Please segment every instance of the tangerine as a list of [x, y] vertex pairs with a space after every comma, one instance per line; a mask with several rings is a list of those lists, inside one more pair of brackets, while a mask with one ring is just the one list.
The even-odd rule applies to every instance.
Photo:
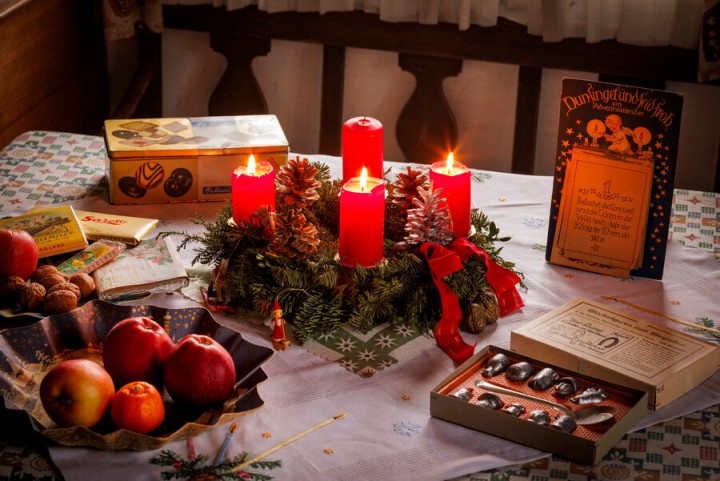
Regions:
[[134, 381], [126, 384], [117, 391], [111, 405], [111, 419], [119, 429], [126, 429], [143, 434], [153, 431], [164, 421], [165, 410], [161, 394], [156, 387], [146, 381]]

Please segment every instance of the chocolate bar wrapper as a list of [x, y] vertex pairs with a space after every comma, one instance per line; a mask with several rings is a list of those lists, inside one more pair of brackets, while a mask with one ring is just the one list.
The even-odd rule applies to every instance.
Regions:
[[81, 273], [85, 273], [89, 274], [98, 268], [108, 263], [120, 254], [126, 248], [125, 244], [108, 240], [100, 240], [91, 244], [85, 249], [58, 265], [57, 268], [62, 274], [69, 276]]
[[154, 292], [168, 292], [187, 287], [189, 280], [177, 251], [170, 237], [158, 237], [150, 239], [146, 239], [137, 246], [126, 250], [110, 263], [96, 270], [93, 274], [95, 281], [98, 298], [102, 300], [115, 301], [143, 297]]
[[43, 258], [76, 252], [88, 246], [87, 240], [78, 220], [76, 213], [70, 205], [49, 207], [45, 206], [37, 206], [29, 210], [23, 215], [0, 219], [0, 228], [7, 229], [17, 229], [24, 230], [30, 234], [36, 242], [39, 250], [39, 257]]
[[78, 219], [87, 239], [93, 241], [102, 239], [115, 241], [132, 246], [138, 245], [158, 224], [158, 219], [153, 219], [118, 215], [77, 210], [76, 212]]

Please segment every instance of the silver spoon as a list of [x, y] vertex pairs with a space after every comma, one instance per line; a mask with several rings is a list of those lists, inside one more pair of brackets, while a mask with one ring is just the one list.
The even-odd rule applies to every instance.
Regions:
[[533, 401], [547, 405], [566, 414], [574, 419], [578, 425], [591, 425], [603, 423], [613, 418], [616, 413], [616, 409], [611, 406], [591, 405], [581, 407], [574, 411], [564, 405], [540, 398], [532, 395], [519, 392], [490, 383], [479, 378], [475, 383], [475, 385], [487, 391], [504, 394], [518, 398]]

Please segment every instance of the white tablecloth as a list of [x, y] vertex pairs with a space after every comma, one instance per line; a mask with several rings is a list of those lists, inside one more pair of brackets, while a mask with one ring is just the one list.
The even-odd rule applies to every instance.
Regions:
[[[277, 353], [262, 367], [270, 378], [258, 387], [266, 406], [240, 418], [227, 457], [246, 450], [257, 454], [325, 419], [344, 412], [348, 416], [308, 435], [269, 456], [283, 461], [283, 467], [267, 473], [279, 480], [439, 480], [548, 455], [543, 452], [430, 417], [429, 412], [430, 390], [454, 368], [450, 358], [433, 345], [366, 379], [293, 343], [286, 351]], [[662, 281], [639, 278], [619, 279], [547, 264], [544, 257], [552, 178], [475, 171], [473, 186], [473, 204], [495, 221], [503, 234], [513, 236], [503, 250], [503, 258], [514, 262], [523, 273], [527, 291], [521, 292], [525, 306], [476, 335], [464, 334], [466, 341], [479, 349], [488, 344], [509, 348], [511, 330], [579, 296], [603, 302], [601, 296], [610, 296], [690, 322], [703, 318], [720, 320], [720, 268], [711, 254], [670, 241], [666, 262], [665, 277]], [[158, 480], [163, 468], [147, 462], [161, 452], [105, 452], [82, 448], [50, 447], [51, 456], [68, 481], [93, 480]], [[211, 220], [222, 205], [216, 203], [202, 204], [127, 206], [110, 206], [104, 197], [89, 197], [72, 203], [82, 210], [161, 218], [158, 231], [200, 229], [188, 220], [197, 212]], [[720, 373], [681, 399], [656, 412], [649, 412], [637, 427], [646, 426], [720, 402]], [[270, 347], [270, 329], [262, 324], [251, 323], [238, 316], [215, 314], [217, 320], [241, 332], [248, 341]], [[214, 457], [227, 431], [227, 425], [215, 428], [195, 439], [196, 452]], [[141, 302], [177, 307], [194, 306], [194, 301], [179, 294], [157, 294]], [[615, 303], [611, 306], [680, 329], [685, 328], [661, 317], [648, 315], [624, 304]], [[340, 176], [340, 159], [326, 156], [309, 156], [328, 163], [335, 175]], [[164, 447], [184, 457], [188, 453], [186, 442], [175, 442]], [[194, 253], [190, 250], [179, 251], [187, 266]], [[403, 165], [391, 164], [395, 173], [405, 169]]]

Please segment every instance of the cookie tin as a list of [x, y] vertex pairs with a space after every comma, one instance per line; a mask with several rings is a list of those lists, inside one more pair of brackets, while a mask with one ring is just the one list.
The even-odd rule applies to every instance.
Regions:
[[223, 201], [231, 198], [231, 180], [234, 169], [247, 163], [251, 154], [257, 162], [267, 161], [277, 169], [287, 162], [289, 144], [275, 115], [247, 115], [185, 118], [131, 119], [113, 119], [105, 121], [104, 135], [107, 152], [107, 171], [109, 186], [109, 201], [114, 204], [137, 204], [206, 201]]

